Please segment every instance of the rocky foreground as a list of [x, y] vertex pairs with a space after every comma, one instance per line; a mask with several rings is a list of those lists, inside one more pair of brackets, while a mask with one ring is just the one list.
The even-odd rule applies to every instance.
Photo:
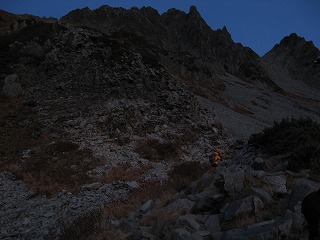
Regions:
[[320, 186], [318, 182], [310, 179], [310, 171], [306, 170], [296, 173], [286, 170], [286, 164], [283, 160], [283, 156], [277, 156], [269, 157], [247, 145], [239, 151], [236, 157], [220, 164], [217, 168], [204, 174], [199, 180], [192, 183], [188, 189], [177, 194], [174, 199], [165, 203], [151, 199], [134, 212], [130, 213], [128, 218], [112, 222], [117, 226], [132, 233], [132, 239], [236, 239], [306, 239], [306, 224], [301, 212], [301, 201], [309, 192], [318, 190]]
[[[106, 232], [116, 229], [119, 233], [119, 239], [307, 239], [306, 224], [300, 208], [302, 199], [310, 192], [319, 189], [320, 185], [312, 176], [310, 171], [306, 170], [296, 173], [286, 170], [287, 164], [284, 160], [284, 156], [276, 156], [270, 157], [251, 146], [241, 146], [236, 151], [236, 156], [219, 164], [217, 168], [208, 170], [202, 177], [180, 192], [156, 199], [150, 199], [124, 218], [117, 219], [107, 216], [96, 222], [96, 231]], [[14, 178], [11, 174], [2, 172], [0, 188], [3, 193], [1, 197], [2, 209], [1, 213], [2, 239], [43, 239], [47, 237], [56, 238], [76, 219], [102, 207], [108, 202], [127, 198], [127, 193], [131, 190], [139, 187], [138, 181], [115, 182], [111, 184], [94, 183], [83, 186], [80, 194], [75, 194], [64, 192], [48, 197], [27, 190], [23, 182]]]

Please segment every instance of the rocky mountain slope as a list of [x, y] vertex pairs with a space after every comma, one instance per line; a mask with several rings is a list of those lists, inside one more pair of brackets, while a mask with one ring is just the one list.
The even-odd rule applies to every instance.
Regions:
[[130, 33], [134, 33], [144, 38], [149, 42], [159, 47], [161, 51], [162, 64], [173, 74], [192, 85], [192, 89], [200, 85], [202, 86], [202, 90], [208, 88], [215, 89], [215, 84], [219, 84], [219, 80], [216, 75], [220, 73], [229, 73], [246, 79], [247, 81], [252, 80], [261, 81], [279, 90], [275, 84], [269, 79], [267, 74], [261, 66], [258, 55], [254, 53], [251, 49], [244, 47], [240, 44], [235, 44], [226, 28], [214, 31], [208, 26], [197, 11], [196, 7], [191, 6], [189, 14], [175, 9], [171, 9], [161, 15], [153, 9], [149, 8], [144, 8], [140, 9], [134, 8], [127, 10], [119, 8], [114, 9], [107, 6], [104, 6], [92, 11], [88, 8], [75, 10], [60, 19], [59, 23], [65, 26], [84, 26], [96, 29], [107, 34], [116, 33], [121, 34]]
[[[188, 228], [177, 230], [191, 221], [197, 233], [197, 239], [217, 238], [212, 229], [228, 239], [237, 239], [230, 229], [239, 228], [245, 235], [245, 224], [236, 225], [238, 219], [226, 204], [244, 198], [244, 202], [233, 203], [238, 206], [250, 202], [247, 209], [256, 213], [255, 224], [277, 217], [282, 220], [265, 224], [282, 228], [283, 221], [299, 235], [305, 230], [302, 225], [290, 225], [284, 215], [303, 221], [298, 210], [290, 208], [291, 214], [287, 212], [285, 207], [271, 204], [275, 208], [280, 207], [279, 211], [265, 211], [270, 215], [261, 217], [258, 213], [271, 200], [291, 201], [293, 192], [302, 186], [304, 181], [311, 181], [310, 186], [303, 194], [316, 188], [318, 183], [309, 180], [308, 174], [300, 175], [305, 179], [285, 190], [281, 184], [281, 197], [273, 192], [272, 183], [264, 180], [275, 174], [280, 183], [287, 185], [284, 179], [299, 178], [282, 167], [278, 169], [280, 173], [250, 165], [252, 161], [259, 162], [261, 167], [268, 157], [257, 152], [246, 152], [246, 141], [251, 134], [259, 131], [284, 117], [309, 117], [318, 121], [320, 101], [316, 78], [310, 82], [306, 81], [310, 68], [301, 66], [299, 79], [295, 80], [291, 71], [297, 64], [306, 45], [310, 51], [310, 59], [317, 53], [313, 45], [294, 35], [287, 37], [262, 59], [250, 49], [234, 43], [226, 28], [214, 31], [206, 24], [195, 7], [191, 7], [189, 14], [172, 8], [162, 15], [150, 8], [128, 10], [103, 6], [95, 10], [83, 9], [72, 11], [57, 22], [32, 20], [38, 17], [25, 15], [27, 25], [10, 32], [12, 22], [22, 17], [1, 11], [0, 15], [3, 26], [0, 39], [0, 85], [2, 89], [0, 111], [0, 161], [1, 179], [0, 183], [2, 208], [0, 220], [4, 230], [1, 239], [41, 239], [45, 237], [58, 238], [61, 234], [70, 232], [70, 227], [76, 219], [88, 226], [87, 216], [103, 207], [107, 211], [112, 205], [115, 209], [131, 207], [129, 212], [143, 203], [168, 194], [173, 198], [164, 205], [157, 205], [156, 211], [179, 198], [177, 205], [186, 204], [186, 214], [197, 201], [215, 201], [217, 207], [213, 212], [201, 207], [195, 212], [198, 225], [188, 216], [177, 225], [167, 226], [163, 233], [155, 233], [153, 228], [141, 222], [136, 212], [131, 214], [131, 219], [114, 217], [112, 224], [92, 221], [100, 226], [120, 228], [122, 223], [131, 227], [126, 230], [129, 235], [149, 239], [167, 236], [172, 229], [178, 235], [196, 233]], [[219, 147], [226, 162], [213, 172], [207, 160], [214, 146]], [[209, 174], [211, 185], [194, 186], [192, 191], [187, 190], [189, 183]], [[243, 195], [232, 196], [231, 189], [244, 190]], [[227, 221], [219, 227], [216, 221], [220, 216]], [[139, 226], [145, 230], [133, 233], [132, 229]], [[282, 64], [290, 52], [291, 62]], [[320, 65], [315, 65], [313, 70], [318, 74]], [[146, 206], [142, 214], [147, 214], [151, 208]], [[291, 81], [298, 81], [299, 85], [292, 86]], [[301, 199], [294, 198], [295, 206]], [[205, 223], [210, 218], [214, 223]], [[278, 55], [282, 56], [275, 65]], [[242, 187], [238, 189], [237, 180]]]
[[[275, 45], [273, 49], [263, 56], [263, 60], [271, 69], [274, 68], [281, 68], [285, 70], [287, 74], [285, 78], [290, 78], [301, 81], [306, 83], [310, 86], [319, 90], [320, 69], [319, 64], [315, 64], [315, 60], [320, 56], [320, 51], [315, 47], [311, 41], [307, 41], [302, 37], [296, 36], [298, 35], [294, 33], [289, 36], [285, 37], [279, 44]], [[279, 78], [279, 76], [274, 76], [275, 79]]]

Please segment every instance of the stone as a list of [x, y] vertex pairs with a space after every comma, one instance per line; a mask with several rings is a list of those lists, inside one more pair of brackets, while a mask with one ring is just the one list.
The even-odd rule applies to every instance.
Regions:
[[246, 173], [248, 173], [248, 174], [254, 177], [259, 179], [263, 178], [266, 174], [266, 172], [262, 170], [252, 170], [252, 169]]
[[251, 190], [253, 190], [263, 202], [267, 203], [271, 203], [273, 202], [273, 198], [272, 197], [265, 189], [256, 187], [251, 187]]
[[[205, 230], [201, 231], [198, 231], [191, 235], [197, 239], [197, 238], [202, 239], [210, 239], [210, 232], [208, 231], [204, 231]], [[200, 238], [198, 237], [202, 237]]]
[[254, 159], [254, 163], [257, 164], [263, 164], [264, 163], [264, 159], [260, 157], [258, 157]]
[[153, 235], [146, 231], [142, 231], [141, 234], [141, 239], [150, 240], [156, 240], [156, 239]]
[[192, 234], [191, 237], [192, 240], [203, 240], [204, 238], [198, 233], [200, 232], [196, 232]]
[[257, 212], [261, 209], [262, 209], [264, 205], [260, 199], [256, 197], [252, 196], [251, 196], [232, 202], [226, 206], [224, 213], [224, 220], [228, 221], [233, 219], [234, 218], [243, 214], [247, 214], [253, 212]]
[[223, 172], [224, 182], [224, 187], [229, 196], [234, 196], [242, 191], [244, 187], [244, 183], [245, 173], [244, 171], [238, 171], [240, 172], [224, 173]]
[[279, 218], [275, 220], [270, 220], [250, 225], [243, 229], [236, 229], [230, 230], [226, 232], [226, 240], [254, 240], [277, 239], [291, 239], [290, 234], [292, 230], [292, 220], [287, 218]]
[[253, 197], [252, 201], [253, 199], [254, 212], [257, 213], [261, 210], [264, 206], [263, 202], [258, 198], [257, 197]]
[[97, 190], [101, 187], [102, 187], [103, 184], [99, 182], [94, 182], [96, 183], [87, 184], [82, 186], [81, 188], [84, 190], [90, 191]]
[[139, 183], [136, 181], [130, 181], [126, 182], [126, 183], [130, 189], [134, 189], [139, 188]]
[[174, 229], [172, 233], [172, 239], [179, 240], [191, 240], [191, 236], [190, 231], [189, 233], [186, 229], [182, 228], [176, 228], [178, 229]]
[[306, 186], [308, 188], [310, 192], [314, 191], [318, 191], [316, 190], [320, 189], [320, 183], [313, 181], [309, 179], [303, 178], [295, 178], [297, 179], [293, 179], [286, 184], [288, 184], [290, 188], [295, 188], [302, 187]]
[[186, 226], [194, 230], [200, 230], [201, 228], [200, 224], [196, 221], [193, 215], [189, 214], [182, 216], [178, 218], [177, 223], [181, 226]]
[[176, 201], [172, 203], [165, 207], [168, 209], [173, 211], [178, 210], [179, 210], [179, 211], [184, 209], [188, 211], [192, 211], [191, 210], [195, 203], [192, 201], [188, 199], [180, 199], [176, 200]]
[[179, 101], [179, 95], [176, 93], [174, 92], [170, 94], [166, 100], [169, 105], [178, 105]]
[[295, 211], [295, 206], [304, 199], [305, 195], [306, 196], [313, 191], [308, 185], [304, 185], [304, 186], [297, 187], [293, 189], [289, 197], [288, 209], [292, 211]]
[[20, 82], [19, 76], [17, 74], [13, 74], [8, 76], [7, 76], [4, 81], [4, 85], [2, 91], [4, 94], [10, 97], [16, 97], [22, 94], [22, 88]]
[[211, 235], [213, 238], [216, 233], [221, 231], [220, 220], [219, 215], [217, 214], [216, 214], [209, 216], [209, 217], [205, 223], [205, 225], [206, 229], [210, 232]]
[[153, 200], [149, 200], [143, 204], [140, 209], [140, 212], [145, 213], [149, 211], [149, 210], [153, 208], [154, 203]]
[[296, 230], [300, 232], [303, 232], [304, 228], [306, 224], [305, 218], [300, 214], [294, 213], [289, 210], [287, 210], [285, 216], [286, 219], [292, 219], [292, 227]]
[[286, 178], [284, 175], [280, 175], [278, 176], [264, 176], [266, 177], [262, 178], [262, 181], [272, 186], [273, 188], [276, 193], [285, 194], [287, 193], [287, 189], [286, 184], [287, 183]]
[[214, 194], [214, 191], [210, 190], [206, 190], [206, 191], [201, 192], [195, 195], [192, 196], [196, 197], [194, 199], [196, 202], [193, 209], [196, 212], [203, 212], [212, 210], [214, 206], [214, 200], [209, 197]]

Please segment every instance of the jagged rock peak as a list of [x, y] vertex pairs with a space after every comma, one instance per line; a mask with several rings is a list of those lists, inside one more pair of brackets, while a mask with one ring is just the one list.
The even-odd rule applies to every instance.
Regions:
[[288, 36], [284, 37], [280, 42], [281, 43], [275, 45], [270, 51], [263, 56], [263, 61], [272, 66], [277, 65], [285, 67], [290, 74], [291, 78], [301, 80], [306, 82], [310, 86], [315, 88], [320, 89], [320, 84], [319, 80], [320, 72], [320, 68], [314, 64], [314, 62], [320, 54], [320, 50], [314, 45], [312, 41], [306, 41], [305, 38], [299, 36], [295, 33], [293, 33]]
[[217, 32], [220, 32], [224, 35], [229, 39], [231, 40], [232, 39], [231, 35], [226, 26], [225, 26], [221, 29], [217, 29]]
[[304, 43], [306, 42], [305, 38], [299, 36], [295, 33], [294, 33], [290, 34], [291, 35], [285, 37], [280, 41], [280, 45], [288, 45], [293, 46], [299, 43]]
[[274, 49], [283, 48], [287, 48], [299, 50], [305, 47], [312, 48], [316, 48], [313, 43], [312, 41], [308, 41], [303, 37], [299, 36], [295, 33], [291, 33], [290, 35], [283, 38], [280, 42], [280, 43], [275, 45], [274, 48]]
[[200, 17], [201, 19], [201, 16], [196, 7], [197, 6], [192, 5], [191, 7], [190, 5], [189, 15], [195, 17]]
[[275, 46], [270, 52], [273, 50], [278, 49], [286, 49], [291, 50], [290, 52], [291, 54], [295, 53], [296, 54], [299, 52], [304, 55], [308, 55], [310, 57], [315, 57], [319, 55], [320, 53], [319, 49], [314, 45], [312, 41], [308, 41], [303, 37], [299, 36], [295, 33], [293, 33], [288, 36], [284, 37], [280, 42], [280, 43], [275, 45]]

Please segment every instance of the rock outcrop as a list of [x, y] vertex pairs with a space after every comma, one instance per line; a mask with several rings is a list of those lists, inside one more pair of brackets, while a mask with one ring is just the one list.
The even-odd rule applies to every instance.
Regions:
[[4, 83], [3, 90], [2, 88], [2, 93], [10, 97], [16, 97], [22, 94], [22, 88], [20, 82], [19, 76], [14, 74], [13, 75], [9, 75], [9, 76], [5, 78]]
[[[280, 41], [280, 43], [275, 45], [274, 48], [264, 55], [262, 59], [269, 67], [279, 67], [284, 70], [288, 72], [290, 77], [297, 80], [306, 82], [310, 86], [314, 88], [320, 89], [320, 65], [315, 63], [315, 62], [320, 55], [320, 50], [314, 46], [313, 41], [307, 41], [303, 38], [294, 33], [289, 36], [287, 36]], [[274, 76], [275, 79], [278, 76]]]
[[240, 44], [234, 43], [230, 34], [225, 27], [222, 29], [214, 31], [208, 26], [194, 6], [191, 7], [189, 13], [182, 12], [176, 9], [171, 9], [161, 15], [155, 10], [151, 8], [134, 8], [127, 10], [120, 8], [112, 8], [108, 6], [103, 6], [95, 10], [90, 10], [89, 8], [79, 9], [71, 12], [59, 20], [60, 25], [69, 27], [73, 26], [77, 27], [82, 26], [93, 28], [107, 34], [123, 34], [125, 39], [127, 33], [133, 33], [145, 39], [150, 43], [160, 47], [162, 63], [173, 74], [185, 80], [192, 86], [190, 89], [199, 89], [198, 85], [201, 84], [204, 90], [207, 87], [214, 89], [217, 83], [217, 74], [229, 73], [234, 74], [247, 81], [258, 81], [263, 83], [275, 90], [280, 91], [276, 84], [270, 79], [260, 63], [259, 56], [249, 48], [244, 47]]

